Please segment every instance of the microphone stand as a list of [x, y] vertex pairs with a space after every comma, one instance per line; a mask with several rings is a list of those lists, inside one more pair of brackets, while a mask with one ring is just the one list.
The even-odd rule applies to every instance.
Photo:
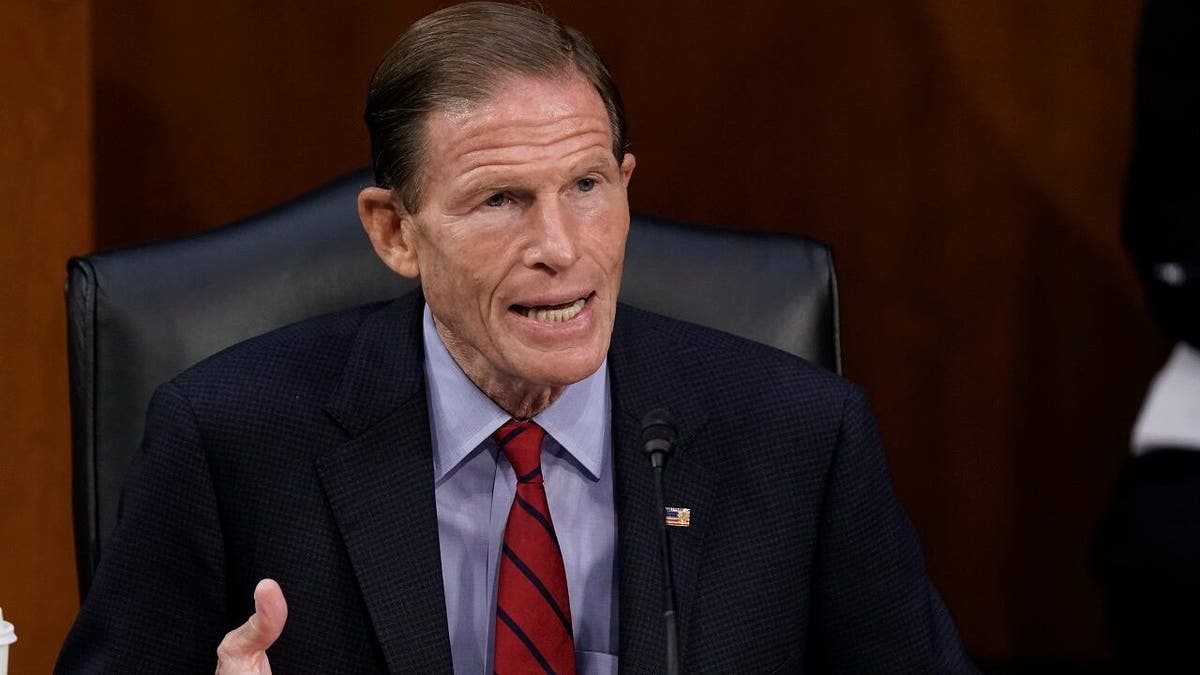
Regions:
[[666, 675], [679, 675], [678, 634], [676, 616], [676, 600], [673, 579], [673, 569], [669, 539], [665, 518], [665, 511], [663, 491], [663, 464], [658, 464], [654, 469], [657, 523], [664, 567], [665, 589], [663, 618], [665, 630], [666, 652], [665, 671]]
[[643, 441], [654, 475], [655, 497], [655, 519], [663, 561], [664, 585], [664, 610], [663, 615], [665, 634], [665, 675], [679, 675], [679, 658], [677, 613], [670, 542], [666, 523], [663, 478], [666, 461], [672, 451], [676, 435], [676, 430], [668, 412], [663, 409], [656, 409], [647, 414], [643, 420]]

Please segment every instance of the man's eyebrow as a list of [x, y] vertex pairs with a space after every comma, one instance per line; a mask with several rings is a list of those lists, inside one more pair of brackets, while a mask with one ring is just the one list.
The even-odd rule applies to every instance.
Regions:
[[611, 154], [597, 154], [582, 158], [571, 166], [571, 174], [576, 175], [596, 171], [610, 170], [614, 168], [614, 163], [610, 161]]
[[498, 172], [492, 172], [470, 178], [464, 183], [459, 191], [462, 195], [467, 196], [511, 190], [519, 184], [510, 177]]
[[[496, 192], [523, 188], [522, 176], [512, 173], [510, 166], [500, 166], [474, 167], [458, 177], [461, 181], [458, 193], [465, 196], [488, 192]], [[606, 150], [599, 150], [594, 153], [590, 152], [569, 165], [566, 171], [571, 180], [593, 171], [611, 171], [618, 168], [610, 152]]]

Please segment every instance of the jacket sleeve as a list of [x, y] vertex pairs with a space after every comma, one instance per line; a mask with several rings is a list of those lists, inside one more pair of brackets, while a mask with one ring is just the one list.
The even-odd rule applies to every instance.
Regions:
[[212, 673], [216, 663], [216, 647], [226, 631], [225, 621], [226, 607], [222, 535], [216, 499], [200, 430], [188, 400], [170, 383], [159, 388], [150, 403], [144, 440], [123, 487], [118, 523], [110, 544], [104, 549], [94, 582], [59, 656], [56, 673], [135, 672]]
[[879, 435], [864, 394], [858, 387], [851, 386], [845, 398], [837, 445], [830, 467], [821, 519], [814, 586], [812, 658], [815, 673], [977, 673], [964, 653], [952, 619], [927, 577], [919, 541], [912, 526], [895, 498]]

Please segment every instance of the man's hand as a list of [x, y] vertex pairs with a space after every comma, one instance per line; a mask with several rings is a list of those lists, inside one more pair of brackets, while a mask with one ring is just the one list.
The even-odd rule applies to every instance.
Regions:
[[255, 612], [244, 624], [228, 633], [217, 648], [218, 660], [216, 675], [232, 675], [271, 674], [271, 668], [265, 651], [281, 635], [287, 616], [287, 605], [280, 587], [274, 580], [264, 579], [258, 583], [254, 592]]

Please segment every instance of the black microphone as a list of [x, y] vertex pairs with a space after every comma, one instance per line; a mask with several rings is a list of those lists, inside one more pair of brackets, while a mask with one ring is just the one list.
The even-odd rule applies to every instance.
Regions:
[[654, 474], [656, 511], [655, 518], [659, 532], [660, 547], [664, 566], [664, 610], [663, 615], [666, 641], [665, 670], [666, 675], [679, 675], [678, 631], [676, 620], [676, 604], [670, 546], [666, 524], [663, 485], [663, 473], [667, 461], [674, 449], [678, 432], [667, 409], [657, 408], [644, 415], [642, 422], [642, 442]]

